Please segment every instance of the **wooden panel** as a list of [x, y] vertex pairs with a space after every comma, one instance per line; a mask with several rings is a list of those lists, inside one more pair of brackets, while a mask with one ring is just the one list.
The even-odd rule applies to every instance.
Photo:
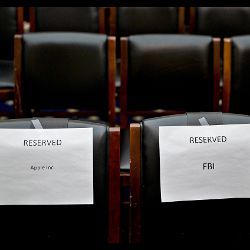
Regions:
[[109, 131], [109, 216], [108, 220], [109, 224], [108, 243], [113, 244], [118, 244], [120, 241], [120, 185], [120, 128], [110, 128]]
[[231, 86], [231, 51], [232, 47], [231, 43], [231, 39], [227, 38], [225, 38], [224, 41], [224, 54], [223, 73], [223, 88], [222, 107], [222, 111], [225, 112], [230, 112], [230, 104]]
[[130, 213], [131, 211], [130, 218], [130, 234], [129, 239], [131, 244], [139, 244], [141, 240], [141, 129], [140, 124], [130, 124], [130, 162], [131, 160], [130, 169], [130, 178], [131, 196], [130, 207], [131, 205]]

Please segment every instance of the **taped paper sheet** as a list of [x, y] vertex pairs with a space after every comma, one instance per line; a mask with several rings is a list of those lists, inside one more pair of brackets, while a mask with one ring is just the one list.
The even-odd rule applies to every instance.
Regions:
[[160, 166], [160, 175], [161, 197], [162, 202], [184, 201], [191, 200], [223, 199], [228, 198], [250, 198], [250, 124], [243, 124], [241, 125], [226, 125], [204, 126], [165, 126], [159, 128]]
[[71, 129], [0, 129], [0, 205], [34, 205], [38, 204], [42, 205], [59, 204], [93, 204], [93, 128], [73, 128]]

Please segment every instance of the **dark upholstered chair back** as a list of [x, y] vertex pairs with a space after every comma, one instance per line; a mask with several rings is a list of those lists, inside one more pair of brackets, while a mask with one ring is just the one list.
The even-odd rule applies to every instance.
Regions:
[[208, 36], [176, 35], [137, 35], [128, 37], [128, 64], [127, 95], [127, 106], [128, 110], [153, 110], [157, 109], [195, 111], [201, 110], [204, 111], [213, 111], [213, 43], [212, 38]]
[[82, 32], [99, 33], [99, 18], [98, 7], [35, 7], [35, 31], [75, 31]]
[[249, 86], [250, 77], [249, 68], [250, 62], [249, 58], [250, 54], [250, 45], [249, 47], [250, 39], [250, 35], [246, 35], [242, 36], [237, 36], [230, 38], [224, 38], [224, 52], [223, 75], [223, 82], [224, 80], [223, 89], [223, 97], [222, 104], [223, 112], [231, 112], [245, 114], [250, 114], [249, 99], [250, 95], [249, 94], [250, 89]]
[[72, 108], [88, 111], [97, 111], [102, 118], [107, 120], [109, 101], [108, 101], [110, 77], [111, 73], [108, 75], [108, 39], [106, 35], [97, 34], [65, 32], [50, 33], [41, 32], [37, 33], [24, 34], [21, 44], [22, 48], [21, 61], [21, 74], [22, 104], [25, 111], [28, 112], [32, 109], [39, 110], [52, 109], [56, 110]]
[[[184, 247], [191, 246], [195, 249], [199, 249], [202, 241], [205, 245], [205, 249], [214, 246], [227, 246], [231, 249], [232, 246], [237, 247], [247, 240], [249, 241], [249, 225], [250, 221], [249, 212], [250, 206], [249, 199], [204, 200], [198, 201], [182, 201], [170, 203], [161, 203], [160, 180], [159, 138], [159, 126], [200, 126], [198, 119], [205, 117], [210, 125], [227, 124], [250, 124], [250, 117], [242, 115], [219, 113], [190, 113], [182, 115], [177, 115], [147, 119], [143, 120], [140, 125], [140, 134], [138, 133], [141, 141], [139, 146], [141, 151], [141, 158], [133, 157], [134, 162], [140, 158], [141, 164], [140, 178], [141, 204], [138, 206], [135, 198], [132, 202], [132, 208], [141, 206], [141, 220], [142, 236], [141, 240], [146, 247], [151, 245], [159, 246], [166, 245], [175, 246], [178, 250], [180, 246]], [[133, 183], [132, 190], [136, 190], [138, 179], [137, 171], [132, 164], [131, 183]], [[131, 217], [136, 221], [137, 215], [135, 210]], [[132, 192], [132, 197], [138, 198], [135, 193]], [[130, 130], [134, 137], [135, 131]], [[135, 234], [140, 230], [138, 226], [138, 231], [134, 230]]]
[[196, 34], [209, 35], [216, 37], [230, 37], [236, 35], [250, 34], [250, 7], [196, 7], [195, 10], [194, 31]]
[[14, 42], [14, 35], [18, 32], [17, 17], [17, 7], [0, 7], [0, 59], [3, 60], [13, 60]]
[[178, 7], [117, 7], [117, 34], [120, 36], [127, 36], [135, 34], [139, 34], [162, 33], [178, 33]]
[[[108, 199], [108, 127], [103, 124], [84, 121], [71, 120], [62, 118], [39, 118], [44, 129], [65, 128], [93, 128], [93, 154], [94, 201], [94, 205], [59, 205], [43, 206], [39, 205], [33, 206], [1, 206], [1, 210], [5, 215], [2, 219], [1, 240], [7, 239], [11, 241], [19, 242], [21, 244], [26, 243], [24, 246], [31, 245], [35, 242], [40, 242], [45, 244], [61, 246], [71, 244], [83, 247], [87, 245], [95, 246], [95, 244], [101, 246], [107, 241]], [[8, 128], [13, 129], [30, 129], [34, 128], [30, 119], [16, 119], [12, 120], [7, 120], [0, 123], [0, 129], [4, 129]]]

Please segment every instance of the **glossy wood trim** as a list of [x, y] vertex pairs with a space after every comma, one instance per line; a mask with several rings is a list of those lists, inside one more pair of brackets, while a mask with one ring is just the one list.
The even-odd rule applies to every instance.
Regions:
[[120, 104], [121, 108], [120, 117], [120, 124], [122, 129], [127, 128], [128, 126], [127, 107], [127, 91], [128, 71], [128, 38], [126, 37], [122, 37], [120, 41], [121, 41], [121, 63], [120, 67], [121, 77], [120, 98]]
[[30, 24], [30, 32], [35, 32], [36, 30], [36, 7], [29, 7]]
[[185, 31], [185, 7], [178, 7], [178, 32], [180, 33], [184, 33]]
[[219, 38], [213, 38], [213, 81], [214, 85], [213, 106], [213, 110], [214, 112], [219, 111], [219, 107], [220, 89], [220, 55], [221, 39]]
[[109, 35], [114, 36], [116, 35], [116, 22], [117, 8], [115, 7], [109, 7], [109, 19], [108, 17], [109, 22], [108, 20], [109, 26]]
[[116, 75], [116, 38], [114, 37], [108, 37], [108, 94], [109, 98], [108, 103], [109, 106], [108, 113], [109, 122], [110, 126], [114, 126], [115, 124], [115, 95], [116, 89], [115, 85]]
[[98, 13], [99, 29], [99, 33], [104, 34], [106, 33], [106, 8], [104, 7], [99, 7], [98, 9]]
[[231, 59], [232, 43], [230, 38], [224, 38], [224, 49], [223, 68], [223, 85], [222, 104], [222, 111], [228, 113], [226, 112], [230, 112], [230, 106], [231, 88]]
[[22, 102], [21, 86], [22, 87], [21, 81], [22, 79], [21, 75], [22, 59], [22, 36], [20, 35], [15, 35], [14, 42], [14, 80], [15, 84], [14, 91], [14, 107], [15, 115], [17, 118], [22, 117], [23, 113]]
[[24, 8], [22, 7], [17, 7], [17, 33], [19, 34], [23, 34], [24, 32]]
[[108, 244], [118, 244], [120, 241], [120, 212], [121, 214], [120, 207], [120, 152], [120, 129], [116, 127], [109, 129], [109, 214], [108, 223], [109, 227], [108, 234]]
[[131, 244], [139, 244], [141, 241], [141, 128], [140, 124], [131, 124], [130, 127], [130, 186], [131, 190], [130, 201], [130, 231], [129, 240]]
[[190, 13], [189, 20], [189, 33], [195, 33], [195, 29], [196, 15], [196, 7], [190, 7], [189, 12]]

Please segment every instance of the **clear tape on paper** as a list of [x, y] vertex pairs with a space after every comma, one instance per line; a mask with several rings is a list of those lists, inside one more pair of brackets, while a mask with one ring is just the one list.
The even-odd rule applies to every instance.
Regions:
[[203, 126], [209, 126], [209, 125], [205, 117], [203, 117], [199, 119], [199, 121], [202, 127]]
[[32, 123], [35, 129], [43, 129], [41, 122], [37, 119], [35, 120], [31, 120]]

